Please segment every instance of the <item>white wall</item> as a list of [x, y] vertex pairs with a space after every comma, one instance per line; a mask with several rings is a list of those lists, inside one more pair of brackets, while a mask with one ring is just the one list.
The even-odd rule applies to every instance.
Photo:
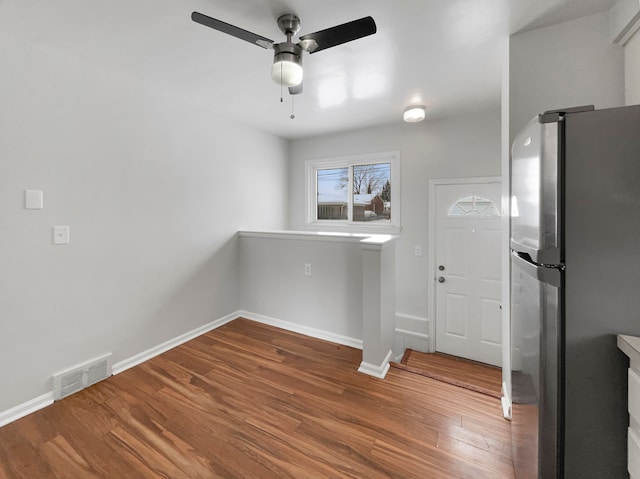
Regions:
[[625, 68], [625, 103], [628, 105], [633, 105], [640, 104], [640, 33], [636, 32], [634, 36], [629, 41], [625, 46], [624, 50]]
[[[363, 235], [328, 235], [321, 232], [279, 231], [241, 231], [239, 235], [241, 302], [245, 309], [239, 312], [244, 317], [337, 343], [362, 349], [362, 360], [359, 371], [378, 377], [384, 377], [392, 353], [395, 329], [395, 236], [367, 237]], [[396, 356], [401, 356], [405, 349], [396, 352]]]
[[[239, 309], [236, 231], [242, 227], [282, 228], [286, 226], [287, 142], [274, 136], [224, 122], [210, 110], [187, 105], [130, 80], [82, 63], [67, 55], [0, 33], [0, 161], [0, 215], [3, 233], [0, 238], [0, 412], [51, 390], [51, 374], [106, 352], [112, 352], [116, 362]], [[23, 210], [23, 189], [43, 189], [45, 210]], [[51, 225], [70, 225], [71, 244], [52, 246]]]
[[[295, 236], [277, 237], [243, 236], [239, 240], [241, 281], [241, 307], [251, 313], [341, 337], [344, 344], [357, 344], [363, 340], [362, 248], [357, 240], [344, 240], [307, 238]], [[304, 276], [304, 264], [311, 264], [311, 276]]]
[[502, 231], [501, 235], [502, 257], [502, 313], [502, 396], [503, 415], [507, 418], [512, 418], [511, 407], [512, 403], [511, 394], [511, 323], [510, 319], [511, 315], [510, 308], [511, 299], [510, 242], [510, 154], [509, 131], [509, 84], [510, 70], [509, 55], [510, 43], [508, 39], [503, 43], [503, 60], [501, 102], [501, 161], [502, 183]]
[[631, 105], [640, 104], [640, 33], [638, 33], [640, 26], [640, 1], [636, 0], [616, 0], [609, 13], [610, 29], [610, 36], [612, 41], [616, 44], [624, 47], [625, 89], [625, 105]]
[[607, 12], [548, 27], [513, 35], [510, 40], [510, 143], [521, 128], [535, 115], [548, 110], [576, 106], [594, 104], [597, 109], [624, 105], [624, 53], [622, 47], [611, 43], [609, 19]]
[[[429, 288], [428, 257], [428, 195], [429, 180], [438, 178], [496, 176], [500, 175], [500, 110], [493, 110], [449, 119], [427, 121], [416, 124], [400, 124], [359, 130], [292, 141], [290, 147], [289, 206], [289, 228], [296, 230], [304, 229], [305, 215], [305, 160], [336, 157], [386, 151], [401, 151], [401, 181], [402, 229], [396, 252], [396, 312], [411, 324], [425, 323], [428, 319], [428, 292]], [[414, 256], [414, 245], [422, 245], [425, 254], [421, 257]], [[422, 329], [427, 332], [426, 324]]]

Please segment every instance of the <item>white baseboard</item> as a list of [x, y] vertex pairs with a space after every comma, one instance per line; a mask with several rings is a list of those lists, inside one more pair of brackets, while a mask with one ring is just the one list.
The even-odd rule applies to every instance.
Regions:
[[7, 410], [0, 412], [0, 427], [4, 426], [34, 412], [50, 405], [54, 403], [53, 394], [53, 390], [42, 395], [25, 402]]
[[409, 336], [427, 341], [429, 341], [430, 336], [427, 334], [410, 331], [398, 328], [396, 328], [395, 331], [398, 335], [399, 334], [406, 336]]
[[237, 318], [238, 313], [232, 313], [228, 315], [171, 339], [149, 349], [124, 360], [117, 362], [113, 364], [113, 374], [115, 375], [142, 363], [199, 336], [215, 329]]
[[351, 347], [362, 350], [363, 346], [362, 340], [345, 336], [330, 332], [309, 327], [286, 321], [255, 313], [240, 310], [236, 313], [238, 317], [242, 317], [250, 320], [282, 329], [319, 339]]
[[381, 365], [376, 365], [362, 361], [359, 367], [357, 371], [380, 379], [384, 379], [389, 369], [389, 363], [393, 357], [393, 351], [390, 350], [387, 354]]
[[[152, 358], [203, 334], [219, 327], [237, 318], [240, 313], [232, 313], [223, 317], [176, 337], [162, 343], [154, 347], [121, 361], [114, 363], [112, 367], [112, 374], [118, 374], [126, 370]], [[0, 411], [0, 427], [50, 405], [54, 402], [54, 395], [53, 390], [49, 392], [4, 411]]]
[[428, 334], [430, 322], [429, 318], [416, 316], [400, 313], [395, 313], [395, 323], [397, 328], [414, 332]]
[[[247, 319], [316, 338], [360, 349], [363, 347], [361, 340], [340, 335], [253, 313], [241, 310], [232, 313], [162, 343], [126, 359], [117, 362], [112, 365], [112, 374], [116, 375], [197, 337], [215, 329], [239, 317], [243, 317]], [[0, 411], [0, 427], [12, 422], [47, 406], [54, 402], [53, 390], [49, 392], [4, 411]], [[371, 366], [371, 371], [375, 372], [376, 377], [384, 377], [386, 370], [382, 371], [379, 366]]]

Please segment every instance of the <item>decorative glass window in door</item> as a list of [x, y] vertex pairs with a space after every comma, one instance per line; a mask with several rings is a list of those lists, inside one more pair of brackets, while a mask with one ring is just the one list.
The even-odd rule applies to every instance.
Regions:
[[463, 217], [467, 216], [480, 217], [500, 217], [500, 211], [497, 206], [492, 200], [480, 195], [471, 195], [458, 200], [449, 208], [448, 216], [453, 217]]

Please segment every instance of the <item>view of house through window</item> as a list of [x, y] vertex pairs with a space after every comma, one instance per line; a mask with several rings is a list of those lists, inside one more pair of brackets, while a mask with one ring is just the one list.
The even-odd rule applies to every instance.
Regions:
[[316, 173], [317, 211], [317, 220], [337, 220], [359, 222], [391, 223], [391, 163], [386, 163], [358, 164], [337, 168], [317, 168]]

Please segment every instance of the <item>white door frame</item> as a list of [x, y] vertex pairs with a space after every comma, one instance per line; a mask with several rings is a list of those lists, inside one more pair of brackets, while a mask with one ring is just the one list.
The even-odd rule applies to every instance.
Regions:
[[429, 346], [430, 352], [436, 352], [436, 336], [435, 332], [436, 324], [436, 256], [436, 251], [435, 247], [436, 237], [436, 223], [437, 219], [436, 204], [436, 186], [441, 185], [449, 185], [498, 183], [502, 182], [502, 176], [493, 176], [489, 177], [477, 177], [436, 179], [429, 180], [429, 197], [428, 220], [429, 235], [428, 252], [428, 275], [430, 283], [428, 294], [429, 306]]

